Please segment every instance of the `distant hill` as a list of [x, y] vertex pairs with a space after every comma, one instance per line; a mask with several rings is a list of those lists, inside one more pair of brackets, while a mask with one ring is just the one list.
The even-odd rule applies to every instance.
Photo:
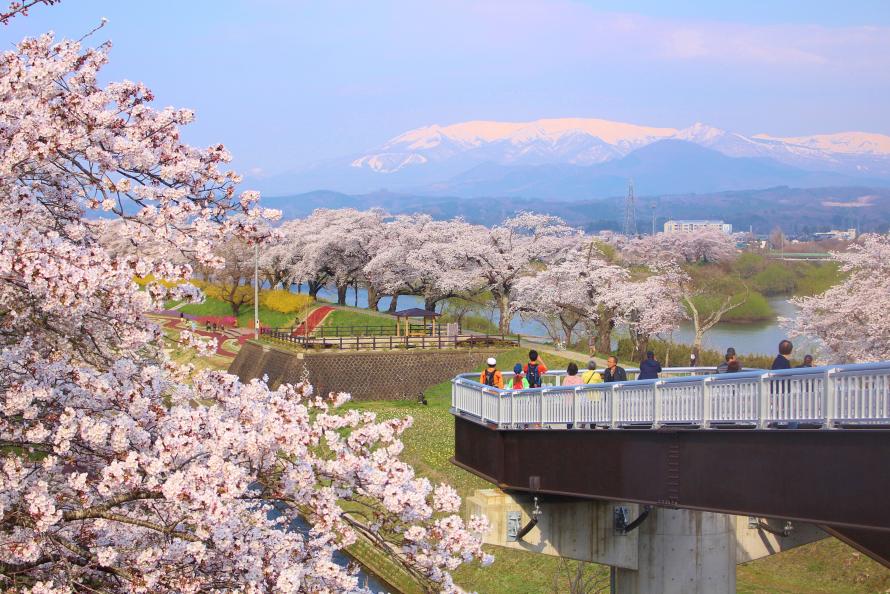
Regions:
[[407, 131], [372, 150], [314, 164], [297, 171], [271, 177], [248, 179], [248, 185], [274, 195], [322, 188], [359, 194], [386, 188], [403, 193], [472, 196], [505, 195], [568, 200], [603, 198], [622, 189], [631, 175], [647, 193], [705, 192], [784, 185], [795, 187], [820, 187], [830, 185], [860, 185], [890, 187], [890, 136], [863, 132], [846, 132], [782, 138], [763, 134], [748, 136], [699, 123], [684, 129], [645, 126], [590, 118], [560, 118], [521, 122], [473, 121], [444, 126], [434, 125]]
[[[890, 226], [890, 189], [849, 186], [813, 188], [794, 188], [783, 186], [757, 190], [742, 190], [706, 193], [682, 193], [654, 196], [648, 195], [638, 196], [637, 220], [640, 233], [651, 230], [652, 205], [654, 204], [658, 229], [667, 218], [717, 218], [732, 223], [737, 231], [753, 227], [756, 233], [767, 233], [778, 225], [788, 232], [798, 232], [857, 227], [864, 231], [887, 231]], [[475, 223], [492, 224], [524, 210], [549, 213], [560, 216], [573, 225], [589, 230], [620, 229], [623, 221], [624, 191], [610, 197], [576, 201], [561, 201], [516, 197], [495, 197], [465, 198], [454, 196], [431, 196], [382, 192], [352, 195], [327, 191], [319, 191], [287, 196], [263, 197], [262, 204], [267, 207], [282, 209], [285, 218], [304, 217], [317, 208], [382, 208], [393, 214], [421, 212], [442, 220], [459, 216]]]
[[427, 190], [436, 193], [467, 197], [492, 195], [533, 197], [551, 200], [579, 200], [619, 194], [626, 190], [630, 178], [638, 188], [657, 189], [660, 194], [691, 192], [697, 193], [772, 187], [782, 185], [805, 187], [844, 185], [855, 183], [855, 179], [845, 174], [830, 172], [815, 172], [803, 170], [762, 157], [729, 157], [719, 152], [684, 140], [660, 140], [632, 152], [623, 158], [589, 166], [561, 165], [511, 166], [484, 164], [443, 183], [431, 185]]

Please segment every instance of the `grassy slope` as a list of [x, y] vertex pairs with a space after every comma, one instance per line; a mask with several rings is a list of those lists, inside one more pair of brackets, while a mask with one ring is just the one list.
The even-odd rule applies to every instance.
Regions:
[[[861, 594], [890, 591], [890, 572], [837, 540], [829, 539], [738, 567], [738, 592], [747, 594], [784, 593], [804, 593]], [[453, 456], [454, 424], [448, 409], [450, 405], [450, 382], [444, 382], [426, 390], [428, 407], [413, 402], [395, 401], [353, 403], [352, 407], [376, 412], [382, 417], [412, 415], [414, 424], [404, 437], [405, 448], [403, 456], [422, 475], [434, 481], [447, 481], [465, 497], [482, 488], [491, 488], [490, 484], [452, 465], [449, 460]], [[497, 560], [491, 567], [484, 569], [474, 566], [461, 568], [456, 574], [457, 581], [463, 588], [488, 593], [502, 592], [514, 594], [546, 592], [553, 591], [553, 578], [561, 570], [557, 558], [494, 547], [490, 547]], [[525, 360], [526, 349], [514, 349], [500, 354], [498, 359], [505, 363]], [[546, 355], [546, 362], [550, 368], [565, 368], [569, 361], [555, 355]], [[587, 571], [606, 576], [608, 567], [590, 564]]]
[[[198, 316], [232, 316], [232, 310], [229, 304], [220, 300], [207, 297], [203, 303], [184, 305], [178, 310], [186, 314]], [[261, 307], [259, 311], [261, 325], [276, 327], [287, 327], [292, 325], [295, 315], [272, 311]], [[252, 324], [254, 311], [252, 306], [243, 306], [238, 317], [238, 326], [245, 327]]]
[[395, 335], [395, 325], [394, 318], [375, 315], [351, 308], [349, 309], [337, 309], [326, 317], [322, 325], [325, 329], [338, 327], [359, 326], [390, 326], [392, 329], [391, 333]]

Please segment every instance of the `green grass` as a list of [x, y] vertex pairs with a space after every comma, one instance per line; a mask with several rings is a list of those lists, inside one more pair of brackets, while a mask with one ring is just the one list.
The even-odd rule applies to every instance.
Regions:
[[890, 592], [890, 571], [836, 539], [831, 538], [738, 566], [737, 571], [737, 593], [742, 594], [857, 594]]
[[[232, 316], [232, 309], [229, 304], [221, 300], [207, 297], [203, 303], [185, 305], [178, 310], [189, 315], [202, 316]], [[275, 327], [291, 327], [295, 318], [295, 314], [285, 314], [269, 310], [261, 307], [259, 311], [261, 325]], [[253, 306], [243, 306], [237, 319], [239, 327], [246, 327], [252, 324], [254, 313]]]
[[[395, 334], [396, 328], [394, 319], [366, 313], [353, 309], [336, 309], [327, 316], [321, 326], [326, 330], [335, 328], [356, 327], [373, 326], [377, 327], [384, 326], [391, 328], [390, 334]], [[379, 334], [384, 331], [376, 328], [371, 333]], [[365, 333], [360, 332], [356, 335], [362, 335]]]

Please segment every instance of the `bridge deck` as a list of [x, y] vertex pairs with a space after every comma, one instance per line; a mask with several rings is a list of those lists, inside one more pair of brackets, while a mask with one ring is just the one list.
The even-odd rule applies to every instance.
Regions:
[[[664, 380], [568, 388], [560, 386], [514, 392], [490, 389], [462, 375], [454, 380], [455, 463], [505, 489], [527, 491], [555, 496], [630, 501], [662, 506], [794, 520], [818, 524], [890, 567], [890, 507], [885, 504], [890, 487], [889, 363], [778, 372], [751, 372], [724, 380], [721, 376], [692, 376]], [[725, 424], [720, 410], [734, 410], [732, 400], [752, 402], [749, 412]], [[600, 409], [586, 408], [580, 400], [599, 396]], [[635, 402], [633, 411], [623, 399]]]

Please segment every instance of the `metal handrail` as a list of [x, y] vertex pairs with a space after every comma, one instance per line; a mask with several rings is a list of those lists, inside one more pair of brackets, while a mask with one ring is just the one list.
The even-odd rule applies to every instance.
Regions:
[[[452, 413], [503, 429], [574, 429], [642, 427], [654, 429], [673, 425], [709, 429], [730, 427], [775, 428], [812, 428], [831, 429], [890, 425], [890, 363], [882, 362], [769, 371], [754, 369], [717, 375], [715, 367], [691, 367], [665, 368], [658, 379], [566, 386], [561, 384], [565, 371], [547, 371], [543, 387], [517, 390], [495, 388], [481, 384], [479, 373], [462, 373], [452, 380]], [[505, 384], [512, 378], [513, 372], [503, 372]], [[637, 368], [626, 368], [629, 376], [639, 372]]]

